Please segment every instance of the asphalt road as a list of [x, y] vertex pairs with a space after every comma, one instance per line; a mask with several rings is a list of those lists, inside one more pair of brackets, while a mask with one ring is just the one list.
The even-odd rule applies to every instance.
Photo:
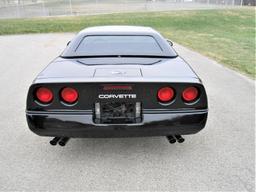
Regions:
[[48, 144], [49, 138], [40, 137], [30, 132], [26, 124], [25, 113], [26, 94], [29, 86], [35, 76], [56, 56], [61, 52], [68, 40], [72, 38], [74, 34], [48, 34], [38, 35], [0, 36], [0, 155], [0, 191], [21, 190], [33, 191], [52, 190], [56, 191], [117, 190], [152, 190], [193, 191], [254, 191], [255, 157], [254, 81], [228, 69], [199, 54], [180, 46], [176, 45], [176, 49], [192, 66], [202, 79], [206, 87], [209, 99], [209, 117], [206, 128], [198, 134], [191, 136], [185, 136], [186, 142], [182, 144], [170, 145], [164, 137], [143, 138], [101, 139], [73, 139], [63, 148], [58, 146], [53, 147]]

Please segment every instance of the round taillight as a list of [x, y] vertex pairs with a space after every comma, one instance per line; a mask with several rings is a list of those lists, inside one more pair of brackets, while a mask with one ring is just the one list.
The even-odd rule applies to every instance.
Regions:
[[172, 88], [168, 87], [164, 87], [158, 90], [158, 92], [157, 97], [158, 95], [158, 100], [161, 102], [165, 102], [163, 103], [170, 102], [174, 97], [174, 90]]
[[53, 100], [53, 94], [51, 90], [47, 88], [43, 87], [41, 87], [37, 89], [36, 93], [36, 97], [38, 101], [44, 104], [48, 104], [49, 103]]
[[191, 102], [197, 99], [199, 94], [198, 89], [194, 87], [189, 87], [185, 89], [182, 93], [182, 98], [187, 102]]
[[67, 88], [63, 88], [61, 92], [61, 99], [65, 102], [71, 104], [75, 103], [77, 101], [78, 97], [78, 93], [74, 88], [66, 87]]

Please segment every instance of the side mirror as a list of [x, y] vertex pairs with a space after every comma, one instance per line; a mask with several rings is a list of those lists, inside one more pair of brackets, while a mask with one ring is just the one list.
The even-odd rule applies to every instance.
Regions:
[[169, 46], [173, 46], [173, 42], [171, 40], [167, 39], [167, 42], [171, 45]]
[[71, 41], [68, 41], [67, 46], [69, 45]]

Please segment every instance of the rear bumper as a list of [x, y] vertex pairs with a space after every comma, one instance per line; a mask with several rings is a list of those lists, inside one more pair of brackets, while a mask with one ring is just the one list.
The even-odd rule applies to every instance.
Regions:
[[27, 112], [26, 115], [29, 128], [35, 133], [41, 136], [59, 136], [83, 138], [90, 137], [129, 137], [152, 136], [164, 136], [176, 134], [183, 135], [196, 133], [203, 129], [206, 123], [208, 113], [207, 110], [192, 110], [194, 111], [178, 112], [156, 112], [149, 111], [143, 114], [143, 119], [142, 123], [136, 124], [116, 125], [96, 124], [93, 122], [93, 118], [92, 112]]

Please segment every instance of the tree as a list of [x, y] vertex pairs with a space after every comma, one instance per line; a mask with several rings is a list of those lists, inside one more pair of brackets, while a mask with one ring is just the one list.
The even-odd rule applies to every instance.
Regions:
[[256, 5], [255, 0], [243, 0], [243, 5], [247, 5], [254, 6]]

